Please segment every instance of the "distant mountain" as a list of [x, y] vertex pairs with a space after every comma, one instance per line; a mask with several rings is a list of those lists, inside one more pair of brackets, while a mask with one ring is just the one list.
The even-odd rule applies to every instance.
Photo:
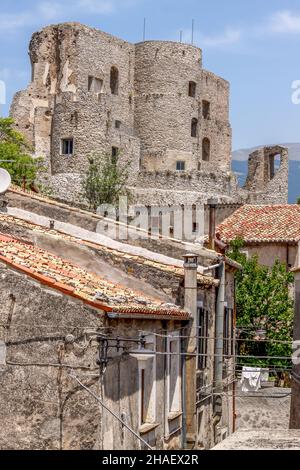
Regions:
[[[300, 143], [293, 143], [291, 144], [281, 144], [284, 146], [289, 148], [290, 163], [289, 186], [289, 202], [294, 204], [299, 196], [300, 198]], [[241, 186], [244, 185], [246, 179], [248, 168], [248, 155], [260, 147], [256, 147], [249, 149], [243, 149], [233, 152], [233, 165], [232, 163], [233, 170], [237, 175]]]
[[[288, 143], [286, 144], [279, 144], [281, 145], [288, 148], [289, 152], [290, 160], [296, 161], [300, 161], [300, 143]], [[233, 152], [233, 159], [239, 161], [247, 161], [248, 159], [249, 154], [250, 154], [262, 146], [257, 146], [259, 147], [255, 147], [247, 149], [243, 149], [237, 150]]]

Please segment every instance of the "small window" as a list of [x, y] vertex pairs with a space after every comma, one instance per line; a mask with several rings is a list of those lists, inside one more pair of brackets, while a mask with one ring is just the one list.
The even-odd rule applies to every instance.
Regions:
[[193, 222], [193, 233], [197, 233], [199, 229], [199, 224], [197, 222]]
[[176, 171], [185, 171], [185, 161], [177, 161], [176, 164]]
[[110, 83], [111, 93], [114, 95], [118, 95], [119, 87], [119, 72], [117, 68], [116, 67], [112, 67], [111, 69], [110, 78]]
[[198, 129], [198, 120], [195, 118], [192, 119], [191, 128], [191, 136], [193, 137], [197, 137]]
[[117, 120], [115, 122], [115, 127], [116, 129], [120, 129], [121, 127], [121, 121]]
[[197, 86], [195, 82], [194, 81], [190, 81], [189, 84], [189, 96], [195, 98], [196, 94], [196, 90]]
[[205, 161], [210, 161], [210, 140], [208, 138], [204, 138], [202, 144], [202, 160]]
[[73, 155], [74, 145], [72, 137], [71, 139], [63, 139], [62, 142], [62, 146], [61, 153], [64, 155]]
[[89, 76], [88, 79], [88, 91], [96, 93], [102, 93], [103, 89], [103, 80], [96, 78], [92, 76]]
[[210, 102], [205, 100], [203, 100], [202, 103], [202, 115], [204, 119], [209, 119], [210, 117]]
[[116, 164], [118, 159], [119, 153], [119, 148], [116, 147], [112, 147], [112, 163]]

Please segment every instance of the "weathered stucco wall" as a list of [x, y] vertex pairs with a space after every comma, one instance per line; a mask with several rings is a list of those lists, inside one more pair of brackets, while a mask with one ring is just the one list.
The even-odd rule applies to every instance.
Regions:
[[291, 245], [276, 243], [268, 243], [266, 244], [261, 244], [255, 245], [251, 244], [245, 245], [244, 250], [248, 253], [249, 257], [256, 255], [258, 256], [259, 263], [266, 266], [272, 267], [276, 259], [277, 259], [289, 268], [292, 268], [296, 266], [296, 263], [298, 251], [298, 245]]
[[[51, 289], [8, 267], [1, 261], [0, 266], [1, 285], [0, 290], [2, 301], [0, 307], [0, 340], [7, 344], [7, 365], [0, 368], [0, 416], [1, 420], [0, 439], [0, 449], [23, 450], [41, 450], [140, 449], [140, 443], [109, 415], [100, 413], [99, 404], [69, 376], [70, 370], [74, 371], [81, 381], [119, 415], [123, 414], [124, 420], [139, 432], [138, 367], [135, 359], [110, 351], [109, 365], [101, 381], [96, 359], [99, 345], [93, 332], [100, 332], [128, 338], [137, 338], [139, 331], [155, 333], [169, 328], [173, 331], [181, 328], [182, 323], [140, 320], [115, 320], [108, 322], [103, 312], [90, 308], [83, 303]], [[157, 357], [156, 392], [156, 430], [142, 436], [158, 448], [180, 448], [180, 430], [168, 437], [165, 428], [165, 361], [163, 355]], [[163, 340], [157, 340], [157, 350], [163, 352]], [[126, 347], [133, 349], [137, 345], [129, 342]], [[74, 340], [68, 339], [67, 335], [73, 335]]]

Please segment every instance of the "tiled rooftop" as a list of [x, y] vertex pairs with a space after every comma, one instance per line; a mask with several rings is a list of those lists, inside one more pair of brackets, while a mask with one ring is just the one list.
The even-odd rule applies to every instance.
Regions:
[[245, 205], [232, 214], [229, 218], [219, 225], [216, 231], [216, 237], [227, 243], [237, 238], [242, 238], [248, 243], [262, 243], [266, 242], [281, 243], [298, 243], [300, 240], [300, 205], [275, 205], [271, 206], [251, 205]]
[[84, 301], [90, 305], [101, 310], [122, 314], [137, 315], [145, 315], [145, 318], [150, 317], [157, 317], [176, 318], [184, 320], [189, 319], [189, 314], [172, 304], [164, 304], [157, 299], [148, 297], [143, 294], [110, 282], [46, 251], [0, 234], [0, 261], [3, 262], [46, 285]]
[[[184, 273], [183, 267], [180, 267], [162, 263], [129, 253], [121, 251], [96, 243], [80, 239], [55, 230], [51, 230], [39, 225], [5, 214], [0, 214], [0, 222], [13, 224], [35, 232], [43, 233], [58, 237], [67, 241], [72, 242], [79, 243], [88, 247], [93, 248], [105, 254], [108, 254], [117, 258], [121, 258], [125, 260], [133, 261], [138, 264], [142, 264], [176, 276], [183, 277]], [[198, 274], [198, 281], [203, 285], [208, 287], [213, 285], [217, 285], [217, 281], [213, 278], [209, 276], [205, 276], [199, 273]]]

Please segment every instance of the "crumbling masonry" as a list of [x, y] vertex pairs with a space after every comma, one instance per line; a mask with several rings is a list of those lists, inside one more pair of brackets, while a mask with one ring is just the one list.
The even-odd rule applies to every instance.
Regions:
[[170, 205], [177, 204], [195, 204], [216, 196], [220, 202], [266, 202], [283, 203], [287, 201], [288, 156], [286, 149], [279, 149], [281, 164], [275, 176], [270, 158], [268, 160], [271, 170], [260, 176], [261, 152], [252, 155], [246, 188], [240, 189], [231, 167], [231, 128], [229, 120], [229, 83], [202, 68], [202, 50], [194, 46], [175, 42], [147, 41], [134, 45], [97, 30], [74, 22], [47, 27], [33, 36], [30, 45], [30, 57], [32, 65], [32, 81], [27, 89], [16, 94], [10, 111], [19, 130], [25, 134], [35, 149], [35, 155], [44, 157], [47, 165], [47, 180], [57, 197], [64, 201], [80, 202], [80, 182], [88, 163], [87, 157], [93, 153], [115, 155], [121, 152], [121, 159], [131, 162], [131, 176], [129, 184], [135, 196], [136, 204]]

